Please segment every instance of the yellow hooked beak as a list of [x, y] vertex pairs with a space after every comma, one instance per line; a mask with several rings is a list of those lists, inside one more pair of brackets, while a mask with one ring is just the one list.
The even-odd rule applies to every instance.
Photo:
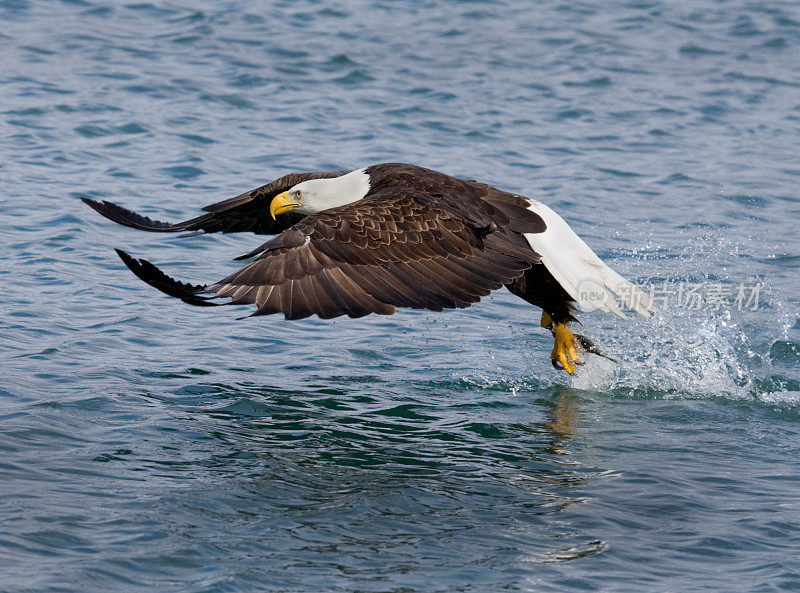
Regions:
[[301, 206], [301, 204], [291, 201], [288, 197], [288, 191], [284, 191], [273, 198], [270, 205], [270, 213], [273, 219], [278, 215], [285, 213]]

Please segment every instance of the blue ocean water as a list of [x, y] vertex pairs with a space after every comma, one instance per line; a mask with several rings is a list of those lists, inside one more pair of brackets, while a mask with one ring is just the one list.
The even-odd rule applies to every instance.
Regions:
[[[800, 589], [800, 241], [800, 4], [789, 2], [631, 0], [626, 2], [422, 1], [134, 2], [0, 0], [0, 590], [4, 592], [171, 591], [780, 591]], [[585, 313], [581, 328], [620, 362], [592, 358], [573, 378], [549, 367], [550, 336], [538, 326], [539, 311], [502, 290], [470, 309], [439, 314], [405, 310], [391, 317], [286, 322], [275, 317], [236, 321], [247, 309], [197, 310], [158, 293], [132, 276], [113, 253], [114, 246], [154, 261], [175, 277], [198, 283], [222, 279], [260, 239], [252, 235], [160, 236], [116, 226], [81, 204], [80, 196], [111, 200], [161, 220], [194, 217], [199, 208], [293, 171], [349, 169], [384, 161], [411, 162], [532, 196], [554, 207], [609, 264], [662, 299], [655, 318], [623, 320]]]

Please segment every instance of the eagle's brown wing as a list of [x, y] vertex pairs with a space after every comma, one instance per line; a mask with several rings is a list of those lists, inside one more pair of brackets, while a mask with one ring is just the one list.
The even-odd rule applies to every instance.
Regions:
[[82, 201], [110, 220], [129, 227], [152, 232], [187, 232], [196, 231], [209, 233], [218, 232], [228, 233], [249, 231], [259, 234], [277, 234], [303, 219], [301, 214], [291, 213], [275, 221], [269, 214], [269, 204], [275, 196], [299, 183], [311, 179], [338, 177], [342, 172], [334, 173], [293, 173], [235, 197], [203, 207], [206, 214], [184, 221], [176, 223], [157, 221], [131, 211], [111, 202], [82, 198]]
[[231, 304], [256, 304], [254, 316], [282, 312], [287, 319], [304, 318], [315, 314], [322, 318], [342, 316], [360, 317], [370, 313], [391, 314], [396, 306], [440, 311], [446, 308], [466, 307], [518, 277], [539, 260], [522, 235], [507, 229], [508, 217], [501, 210], [475, 203], [475, 217], [438, 207], [427, 195], [406, 187], [379, 190], [358, 202], [311, 215], [262, 246], [264, 251], [258, 259], [221, 281], [209, 286], [192, 286], [173, 281], [147, 262], [122, 254], [126, 264], [143, 280], [165, 292], [193, 304], [206, 304], [210, 298], [231, 297]]

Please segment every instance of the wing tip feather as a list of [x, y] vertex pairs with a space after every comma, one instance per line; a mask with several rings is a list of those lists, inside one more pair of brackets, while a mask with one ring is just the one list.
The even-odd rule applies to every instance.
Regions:
[[81, 201], [109, 220], [128, 227], [153, 232], [173, 232], [183, 230], [188, 230], [185, 223], [174, 224], [150, 219], [115, 203], [106, 200], [100, 201], [85, 197], [81, 197]]
[[147, 284], [170, 296], [177, 298], [189, 304], [200, 306], [217, 306], [222, 303], [209, 302], [210, 297], [206, 297], [198, 294], [206, 290], [206, 285], [193, 285], [173, 279], [147, 260], [135, 258], [123, 250], [115, 248], [117, 254], [123, 262], [136, 276]]

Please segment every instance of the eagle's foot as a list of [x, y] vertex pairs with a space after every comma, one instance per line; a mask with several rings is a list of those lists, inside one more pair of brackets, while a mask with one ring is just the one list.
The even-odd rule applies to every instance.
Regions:
[[554, 348], [551, 353], [551, 359], [552, 363], [555, 368], [561, 368], [571, 374], [575, 371], [575, 365], [580, 365], [584, 363], [577, 357], [576, 348], [579, 344], [575, 334], [564, 323], [557, 323], [553, 325], [552, 330], [555, 340]]

